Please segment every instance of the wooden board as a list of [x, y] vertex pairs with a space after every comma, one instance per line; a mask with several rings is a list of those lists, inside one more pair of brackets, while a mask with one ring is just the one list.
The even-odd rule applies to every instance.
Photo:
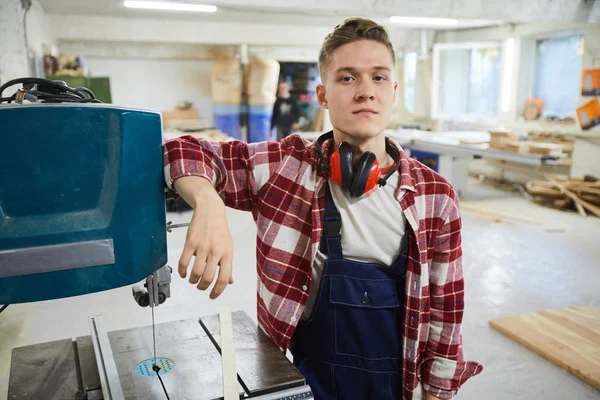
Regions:
[[495, 319], [489, 321], [490, 326], [570, 372], [595, 388], [600, 389], [600, 308], [589, 306], [582, 307], [571, 307], [555, 310], [551, 310]]
[[228, 308], [223, 308], [220, 312], [220, 334], [221, 339], [220, 343], [222, 362], [222, 370], [224, 393], [224, 400], [230, 400], [239, 399], [239, 396], [237, 392], [238, 380], [237, 382], [236, 360], [233, 339], [233, 331], [231, 314], [231, 310]]

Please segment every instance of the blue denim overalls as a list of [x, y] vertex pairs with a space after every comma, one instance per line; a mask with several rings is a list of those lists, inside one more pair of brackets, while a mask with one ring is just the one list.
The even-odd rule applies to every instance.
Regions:
[[329, 256], [325, 263], [312, 315], [307, 321], [301, 321], [294, 336], [295, 345], [293, 349], [294, 363], [304, 375], [314, 394], [316, 400], [345, 399], [372, 399], [381, 400], [402, 398], [402, 327], [404, 303], [404, 292], [407, 257], [408, 231], [404, 235], [401, 253], [390, 267], [372, 263], [358, 262], [344, 258], [341, 246], [341, 218], [326, 184], [324, 228], [320, 249]]

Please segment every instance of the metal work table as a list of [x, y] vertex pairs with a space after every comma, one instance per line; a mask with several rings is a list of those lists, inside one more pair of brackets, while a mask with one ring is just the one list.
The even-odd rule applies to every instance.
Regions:
[[[74, 340], [69, 339], [17, 348], [13, 349], [9, 384], [8, 399], [54, 400], [73, 399], [101, 400], [106, 398], [103, 393], [91, 336], [83, 336]], [[223, 399], [222, 367], [219, 344], [220, 338], [219, 315], [197, 319], [192, 319], [156, 324], [156, 355], [173, 361], [175, 367], [161, 376], [170, 399], [210, 400]], [[232, 313], [234, 347], [236, 351], [239, 394], [241, 398], [278, 398], [288, 389], [304, 389], [304, 377], [256, 324], [242, 311]], [[107, 332], [124, 398], [128, 400], [167, 399], [156, 373], [144, 377], [137, 369], [138, 363], [152, 358], [153, 351], [151, 326]], [[309, 399], [313, 397], [304, 395], [298, 398]]]
[[540, 166], [542, 163], [558, 159], [561, 157], [530, 154], [523, 154], [515, 152], [505, 151], [491, 148], [481, 149], [464, 145], [454, 145], [443, 143], [436, 143], [431, 141], [416, 139], [413, 140], [403, 145], [412, 149], [442, 154], [448, 154], [460, 158], [481, 158], [492, 159], [536, 166]]

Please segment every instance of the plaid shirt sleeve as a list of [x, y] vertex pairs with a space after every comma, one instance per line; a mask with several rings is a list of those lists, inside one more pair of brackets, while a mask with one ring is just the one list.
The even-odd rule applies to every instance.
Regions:
[[462, 347], [462, 324], [464, 305], [464, 284], [462, 266], [461, 233], [461, 220], [459, 208], [459, 200], [453, 191], [441, 216], [444, 222], [438, 233], [432, 261], [429, 286], [430, 290], [430, 322], [429, 337], [424, 357], [419, 367], [422, 385], [426, 391], [442, 399], [449, 399], [453, 397], [464, 382], [471, 377], [480, 373], [483, 367], [476, 362], [464, 361]]
[[246, 211], [252, 211], [256, 205], [258, 189], [264, 184], [272, 172], [280, 162], [285, 151], [284, 146], [277, 142], [262, 142], [249, 144], [238, 140], [219, 142], [198, 139], [190, 135], [166, 141], [163, 146], [164, 156], [164, 168], [165, 180], [169, 188], [175, 190], [172, 183], [177, 179], [184, 176], [198, 176], [209, 179], [227, 206]]

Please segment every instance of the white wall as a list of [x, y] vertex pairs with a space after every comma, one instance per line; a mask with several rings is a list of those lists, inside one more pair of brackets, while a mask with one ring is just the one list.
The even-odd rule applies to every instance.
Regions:
[[310, 46], [319, 46], [330, 28], [307, 26], [259, 24], [224, 22], [199, 22], [179, 20], [128, 18], [97, 16], [90, 16], [82, 17], [70, 15], [54, 15], [50, 15], [53, 36], [57, 39], [119, 41], [159, 42], [168, 43], [202, 43], [220, 45], [240, 44], [255, 45]]
[[171, 110], [179, 103], [183, 101], [191, 101], [198, 110], [201, 118], [213, 123], [213, 111], [211, 91], [211, 81], [212, 61], [200, 60], [144, 59], [87, 57], [86, 61], [91, 76], [110, 76], [110, 81], [113, 104], [121, 106], [158, 110]]
[[[19, 0], [2, 0], [0, 3], [0, 84], [5, 82], [24, 75], [28, 69], [27, 64], [23, 24], [22, 26], [23, 11]], [[8, 95], [5, 91], [4, 96]]]
[[45, 53], [50, 53], [55, 45], [54, 39], [51, 33], [50, 24], [50, 20], [41, 5], [37, 1], [33, 1], [32, 5], [27, 14], [27, 18], [26, 22], [27, 28], [27, 35], [29, 48], [36, 52], [41, 57]]

